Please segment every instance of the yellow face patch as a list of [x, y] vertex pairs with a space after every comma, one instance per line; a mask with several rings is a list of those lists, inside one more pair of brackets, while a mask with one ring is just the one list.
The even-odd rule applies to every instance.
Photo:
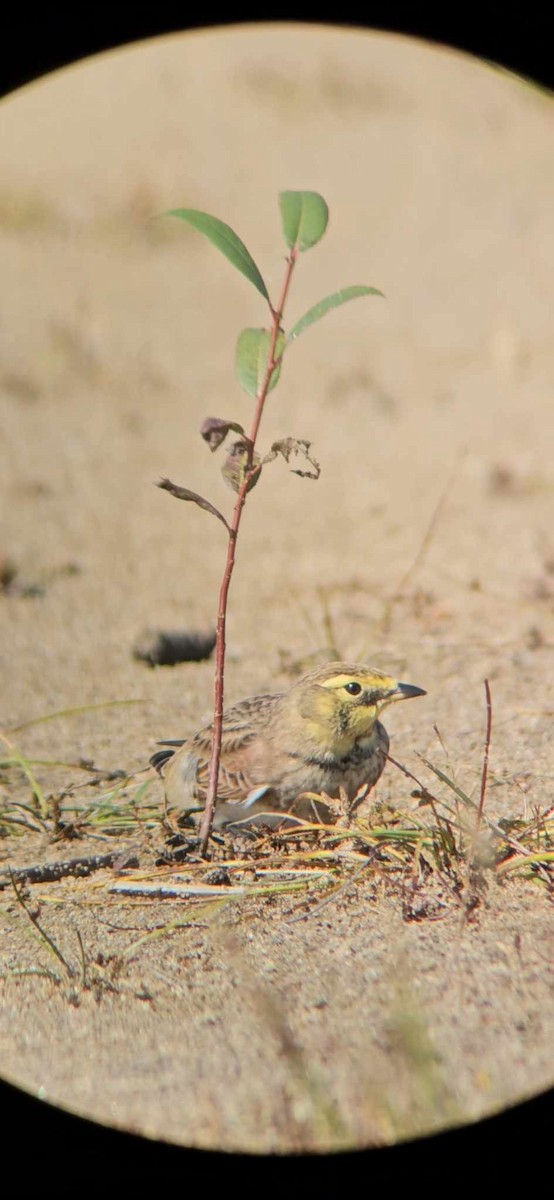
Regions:
[[[362, 675], [344, 674], [335, 675], [322, 682], [320, 686], [330, 690], [334, 690], [345, 689], [345, 695], [349, 694], [347, 690], [347, 685], [352, 684], [357, 684], [366, 692], [382, 691], [384, 693], [388, 692], [397, 686], [396, 681], [391, 677], [381, 674], [374, 673]], [[354, 700], [355, 695], [352, 693]]]

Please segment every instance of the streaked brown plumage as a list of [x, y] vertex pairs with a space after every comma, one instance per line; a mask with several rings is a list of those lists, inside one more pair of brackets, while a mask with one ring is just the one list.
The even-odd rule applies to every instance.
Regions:
[[[293, 807], [298, 796], [306, 792], [338, 797], [342, 787], [351, 803], [361, 788], [374, 786], [384, 769], [389, 742], [388, 734], [378, 718], [385, 706], [396, 701], [425, 694], [423, 689], [404, 684], [378, 670], [362, 664], [332, 662], [307, 673], [285, 693], [253, 696], [224, 712], [222, 749], [215, 823], [218, 827], [263, 812], [285, 812]], [[211, 723], [183, 742], [160, 743], [169, 747], [156, 753], [150, 760], [164, 779], [168, 808], [188, 811], [203, 808], [208, 784], [212, 728]]]

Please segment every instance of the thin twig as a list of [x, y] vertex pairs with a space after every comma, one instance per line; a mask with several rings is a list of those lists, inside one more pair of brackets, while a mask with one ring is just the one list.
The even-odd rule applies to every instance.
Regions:
[[79, 947], [81, 963], [82, 981], [81, 980], [82, 988], [85, 989], [88, 987], [88, 974], [87, 961], [83, 939], [80, 931], [77, 927], [76, 932]]
[[385, 605], [381, 627], [383, 633], [388, 633], [390, 629], [392, 614], [395, 602], [402, 596], [409, 580], [419, 567], [432, 541], [437, 524], [444, 508], [450, 491], [456, 479], [462, 455], [460, 453], [452, 471], [436, 503], [419, 547], [414, 558], [400, 579], [393, 594], [389, 598]]
[[[482, 813], [482, 817], [491, 831], [504, 843], [524, 857], [528, 857], [528, 850], [521, 840], [516, 838], [492, 819]], [[439, 769], [423, 757], [424, 763], [434, 774], [454, 792], [455, 796], [461, 800], [468, 807], [478, 811], [479, 806]], [[538, 865], [538, 872], [542, 874], [545, 882], [549, 883], [548, 874]], [[443, 807], [450, 811], [447, 804], [442, 800]]]
[[395, 760], [390, 754], [386, 754], [387, 760], [400, 770], [404, 775], [415, 783], [425, 801], [431, 808], [438, 825], [441, 823], [441, 818], [436, 808], [439, 803], [439, 801], [417, 777], [403, 764]]

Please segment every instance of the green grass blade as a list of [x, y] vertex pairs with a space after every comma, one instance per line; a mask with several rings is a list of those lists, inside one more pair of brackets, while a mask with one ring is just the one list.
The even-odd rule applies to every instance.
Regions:
[[440, 769], [434, 766], [431, 762], [424, 758], [421, 758], [425, 765], [462, 801], [462, 803], [476, 810], [478, 806], [453, 780]]
[[8, 732], [15, 733], [25, 730], [39, 724], [45, 723], [56, 719], [74, 715], [79, 715], [101, 709], [111, 707], [135, 705], [148, 703], [148, 701], [141, 699], [124, 699], [122, 700], [112, 700], [86, 705], [70, 707], [66, 709], [56, 711], [9, 728]]
[[122, 961], [132, 958], [140, 947], [166, 936], [181, 929], [200, 924], [208, 923], [226, 904], [225, 897], [191, 906], [180, 918], [172, 921], [161, 927], [148, 931], [135, 940], [122, 951], [118, 957]]
[[39, 813], [42, 818], [46, 818], [49, 813], [49, 807], [43, 791], [31, 768], [29, 761], [18, 748], [8, 741], [4, 735], [0, 734], [0, 740], [4, 741], [9, 747], [11, 751], [11, 756], [8, 761], [10, 765], [17, 765], [24, 772], [38, 805]]
[[500, 863], [496, 868], [497, 875], [501, 875], [516, 870], [520, 870], [528, 866], [535, 864], [554, 863], [554, 851], [547, 851], [547, 850], [526, 854], [515, 855], [508, 860]]

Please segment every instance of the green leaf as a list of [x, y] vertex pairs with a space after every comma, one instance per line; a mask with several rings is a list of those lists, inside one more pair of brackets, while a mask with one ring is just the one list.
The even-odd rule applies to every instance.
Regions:
[[383, 293], [377, 289], [361, 285], [353, 285], [332, 294], [322, 300], [305, 313], [303, 317], [295, 324], [288, 337], [287, 342], [292, 342], [307, 328], [319, 320], [330, 310], [343, 304], [352, 299], [366, 295], [375, 295], [383, 297]]
[[257, 289], [269, 303], [269, 295], [264, 281], [258, 268], [246, 247], [239, 237], [229, 226], [218, 219], [202, 211], [191, 209], [178, 209], [169, 211], [164, 215], [176, 217], [186, 222], [205, 235]]
[[318, 193], [307, 191], [288, 191], [280, 193], [279, 199], [284, 235], [288, 246], [292, 249], [296, 248], [302, 252], [314, 246], [323, 236], [327, 226], [329, 213], [327, 204]]
[[[235, 360], [236, 372], [239, 382], [246, 392], [253, 397], [258, 397], [266, 379], [272, 335], [269, 331], [263, 329], [247, 328], [241, 332], [237, 342]], [[272, 390], [277, 384], [281, 368], [281, 358], [285, 344], [285, 335], [281, 331], [278, 336], [275, 352], [276, 365], [273, 370], [269, 384], [268, 391]]]

